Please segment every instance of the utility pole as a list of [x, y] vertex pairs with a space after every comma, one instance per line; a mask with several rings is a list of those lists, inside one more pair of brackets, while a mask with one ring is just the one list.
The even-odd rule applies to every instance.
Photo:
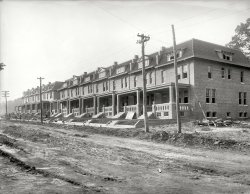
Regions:
[[173, 46], [174, 62], [175, 78], [175, 84], [176, 100], [176, 113], [177, 123], [178, 133], [181, 133], [182, 132], [181, 129], [180, 112], [179, 114], [179, 92], [178, 83], [177, 66], [176, 49], [176, 45], [175, 34], [174, 25], [172, 25], [173, 42]]
[[8, 111], [7, 104], [7, 99], [9, 96], [9, 91], [2, 91], [2, 97], [5, 97], [6, 107], [6, 120], [7, 118]]
[[147, 98], [146, 93], [146, 84], [145, 67], [145, 53], [144, 48], [145, 50], [145, 45], [144, 43], [150, 40], [150, 37], [148, 36], [143, 35], [145, 34], [139, 34], [138, 32], [137, 36], [141, 38], [141, 39], [136, 42], [142, 45], [142, 70], [143, 86], [143, 110], [144, 120], [145, 132], [149, 132], [148, 121], [148, 119], [146, 107], [146, 102]]
[[42, 95], [42, 79], [45, 79], [41, 77], [38, 77], [40, 78], [36, 78], [40, 80], [40, 101], [41, 115], [41, 122], [43, 125], [43, 117], [42, 112], [43, 114], [43, 108]]

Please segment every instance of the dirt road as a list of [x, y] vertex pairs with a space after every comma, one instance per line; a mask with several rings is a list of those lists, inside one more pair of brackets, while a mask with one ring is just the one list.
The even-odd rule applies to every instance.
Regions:
[[87, 133], [83, 131], [69, 130], [58, 128], [28, 124], [12, 123], [2, 122], [0, 132], [2, 139], [0, 149], [5, 153], [7, 153], [31, 167], [31, 170], [25, 170], [13, 160], [9, 159], [4, 155], [0, 156], [1, 164], [1, 169], [6, 169], [0, 171], [1, 193], [88, 193], [186, 193], [250, 193], [250, 156], [249, 152], [242, 152], [219, 150], [210, 150], [179, 147], [166, 144], [161, 144], [133, 139], [108, 136]]

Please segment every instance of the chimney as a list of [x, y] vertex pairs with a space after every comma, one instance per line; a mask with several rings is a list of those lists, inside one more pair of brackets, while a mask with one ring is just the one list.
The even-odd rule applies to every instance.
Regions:
[[117, 63], [119, 62], [115, 61], [113, 66], [117, 66], [119, 64]]
[[139, 56], [138, 55], [134, 55], [134, 59], [131, 61], [136, 62], [139, 58]]
[[84, 75], [87, 75], [87, 72], [84, 72]]
[[157, 53], [156, 58], [156, 65], [159, 65], [159, 59], [160, 57]]
[[49, 85], [51, 85], [51, 82], [49, 82]]

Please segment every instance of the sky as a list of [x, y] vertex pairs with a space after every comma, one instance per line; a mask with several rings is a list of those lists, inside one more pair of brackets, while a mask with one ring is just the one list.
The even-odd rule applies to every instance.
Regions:
[[148, 41], [145, 50], [149, 54], [160, 50], [162, 46], [168, 47], [172, 46], [172, 36], [171, 25], [175, 25], [176, 41], [178, 43], [194, 38], [218, 44], [224, 45], [230, 41], [238, 24], [243, 23], [250, 17], [250, 1], [233, 0], [229, 1], [193, 1], [189, 0], [181, 1], [158, 1], [154, 0], [144, 1], [117, 1], [113, 0], [85, 1], [77, 0], [73, 1], [61, 0], [42, 1], [30, 0], [1, 0], [0, 5], [0, 61], [7, 65], [0, 73], [0, 91], [6, 90], [10, 91], [10, 99], [15, 99], [21, 97], [23, 92], [39, 85], [38, 77], [44, 77], [43, 83], [58, 81], [65, 81], [73, 76], [93, 71], [100, 67], [106, 67], [111, 65], [116, 61], [120, 63], [132, 59], [136, 54], [140, 56], [141, 46], [136, 43], [138, 33], [143, 33], [150, 36], [150, 41]]

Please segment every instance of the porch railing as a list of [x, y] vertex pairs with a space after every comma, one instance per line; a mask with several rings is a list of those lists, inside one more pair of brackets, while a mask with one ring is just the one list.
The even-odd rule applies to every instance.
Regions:
[[124, 112], [136, 112], [137, 110], [137, 105], [131, 105], [127, 106], [124, 106]]
[[181, 111], [189, 111], [190, 109], [190, 105], [188, 104], [181, 103], [179, 104], [180, 110]]
[[76, 116], [80, 115], [80, 109], [78, 108], [73, 108], [72, 111], [72, 113]]
[[62, 113], [64, 117], [65, 116], [67, 115], [67, 108], [63, 108], [65, 109], [62, 109]]
[[112, 106], [108, 106], [106, 107], [102, 107], [102, 112], [104, 112], [106, 116], [112, 116], [112, 112], [113, 108]]
[[90, 108], [86, 108], [86, 113], [90, 113], [88, 114], [92, 115], [94, 114], [94, 107], [88, 107]]
[[164, 104], [159, 104], [151, 105], [155, 107], [155, 111], [157, 112], [162, 111], [168, 111], [170, 107], [170, 104], [168, 103], [162, 103]]

